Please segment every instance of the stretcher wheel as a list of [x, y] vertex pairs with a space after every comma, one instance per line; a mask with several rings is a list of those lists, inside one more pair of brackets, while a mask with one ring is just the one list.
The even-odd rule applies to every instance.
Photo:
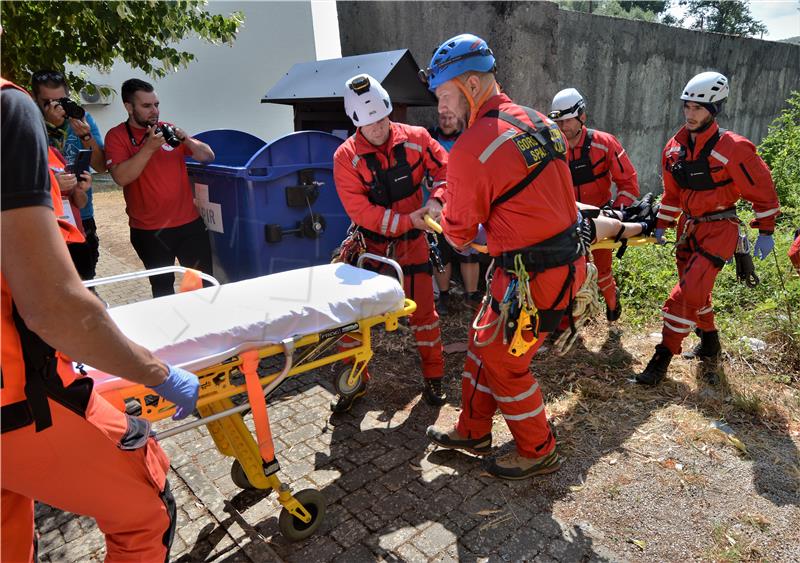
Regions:
[[256, 490], [257, 488], [251, 484], [241, 464], [238, 459], [235, 459], [232, 464], [230, 474], [232, 480], [235, 485], [244, 490]]
[[336, 378], [335, 383], [336, 389], [340, 396], [345, 397], [356, 394], [360, 389], [363, 376], [362, 373], [353, 385], [347, 384], [352, 370], [352, 366], [346, 366], [341, 370]]
[[290, 513], [286, 508], [282, 509], [279, 518], [279, 529], [282, 535], [289, 541], [300, 541], [305, 539], [312, 535], [317, 529], [323, 520], [326, 512], [326, 501], [324, 495], [316, 489], [303, 489], [292, 496], [311, 514], [311, 521], [307, 523], [303, 522]]

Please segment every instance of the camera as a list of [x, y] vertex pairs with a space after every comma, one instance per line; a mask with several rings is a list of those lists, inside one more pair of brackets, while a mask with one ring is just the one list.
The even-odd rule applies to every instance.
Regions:
[[156, 133], [160, 132], [162, 135], [165, 142], [172, 147], [176, 148], [180, 145], [182, 141], [177, 135], [174, 127], [165, 123], [161, 123], [156, 129]]
[[81, 119], [85, 116], [86, 112], [81, 106], [68, 97], [64, 97], [54, 101], [64, 109], [67, 118]]

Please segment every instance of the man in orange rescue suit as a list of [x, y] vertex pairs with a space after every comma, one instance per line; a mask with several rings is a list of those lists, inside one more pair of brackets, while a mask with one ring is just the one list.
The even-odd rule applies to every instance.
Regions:
[[75, 375], [68, 356], [146, 386], [178, 406], [177, 419], [193, 411], [199, 391], [198, 379], [191, 373], [168, 366], [121, 334], [98, 299], [84, 288], [64, 244], [74, 226], [59, 222], [54, 214], [54, 198], [60, 207], [58, 192], [50, 196], [57, 179], [48, 166], [48, 145], [44, 119], [27, 92], [2, 79], [1, 169], [2, 241], [1, 313], [2, 327], [2, 386], [0, 396], [2, 487], [0, 537], [3, 561], [35, 561], [34, 499], [66, 511], [94, 517], [106, 537], [108, 561], [166, 561], [174, 532], [176, 508], [166, 477], [170, 465], [166, 455], [151, 435], [149, 423], [119, 411], [92, 390], [92, 379]]
[[[667, 144], [662, 155], [664, 191], [654, 235], [660, 244], [664, 244], [665, 228], [677, 225], [676, 259], [679, 279], [662, 309], [662, 340], [643, 372], [635, 378], [640, 383], [657, 384], [665, 377], [672, 357], [680, 352], [683, 339], [694, 329], [700, 337], [700, 343], [687, 355], [699, 358], [708, 366], [715, 367], [721, 352], [719, 336], [714, 320], [711, 296], [716, 277], [724, 264], [733, 256], [739, 241], [740, 222], [736, 214], [736, 204], [741, 197], [751, 202], [756, 216], [749, 225], [759, 231], [753, 254], [763, 260], [772, 251], [775, 220], [780, 213], [778, 199], [769, 169], [756, 152], [755, 146], [744, 137], [720, 128], [715, 119], [729, 93], [728, 78], [717, 72], [704, 72], [689, 80], [682, 93], [685, 124]], [[717, 382], [716, 369], [703, 369], [700, 373], [712, 384]]]
[[[438, 219], [441, 209], [446, 175], [447, 153], [424, 128], [392, 122], [389, 117], [393, 107], [389, 95], [379, 82], [369, 75], [360, 74], [345, 82], [344, 109], [358, 130], [337, 149], [334, 158], [334, 177], [338, 194], [348, 215], [364, 236], [367, 252], [396, 259], [403, 269], [405, 294], [416, 302], [417, 308], [410, 321], [422, 363], [424, 381], [423, 398], [429, 405], [438, 406], [444, 404], [446, 397], [442, 385], [444, 366], [439, 319], [434, 304], [429, 248], [424, 232], [427, 228], [423, 218], [426, 212]], [[334, 412], [343, 412], [350, 408], [354, 400], [365, 393], [369, 375], [365, 372], [354, 392], [336, 397], [330, 406]], [[426, 173], [432, 178], [431, 195], [424, 208], [421, 184]]]
[[[568, 88], [557, 93], [552, 102], [549, 117], [556, 122], [569, 143], [569, 165], [577, 201], [599, 207], [610, 205], [616, 209], [629, 206], [640, 196], [637, 174], [625, 150], [614, 136], [605, 132], [585, 127], [587, 117], [585, 100], [576, 88]], [[618, 320], [621, 313], [621, 303], [619, 299], [619, 291], [612, 273], [612, 251], [608, 249], [592, 250], [593, 261], [598, 271], [598, 287], [606, 302], [606, 315], [609, 322]], [[612, 199], [611, 184], [613, 180], [617, 188], [616, 198]]]
[[473, 324], [462, 380], [462, 411], [455, 427], [446, 431], [430, 426], [426, 434], [434, 444], [479, 455], [491, 454], [493, 414], [499, 408], [515, 440], [516, 450], [487, 462], [486, 471], [505, 479], [521, 479], [556, 471], [562, 462], [556, 450], [556, 441], [546, 417], [541, 389], [529, 368], [532, 357], [543, 341], [557, 326], [586, 276], [585, 258], [578, 231], [578, 213], [566, 157], [566, 143], [557, 125], [535, 110], [515, 105], [499, 88], [495, 80], [495, 58], [484, 40], [471, 34], [461, 34], [443, 43], [435, 52], [427, 70], [422, 73], [438, 98], [439, 110], [453, 112], [468, 125], [450, 151], [448, 167], [446, 205], [442, 215], [443, 232], [456, 248], [464, 248], [478, 236], [480, 224], [485, 229], [489, 253], [496, 259], [489, 287], [490, 299], [486, 299]]

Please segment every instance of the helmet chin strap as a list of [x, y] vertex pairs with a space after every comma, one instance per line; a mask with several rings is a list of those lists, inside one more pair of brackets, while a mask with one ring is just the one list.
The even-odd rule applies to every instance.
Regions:
[[466, 98], [470, 107], [470, 114], [468, 120], [467, 127], [471, 127], [477, 117], [480, 107], [490, 98], [495, 95], [500, 93], [500, 89], [496, 83], [484, 90], [476, 101], [459, 78], [455, 78], [454, 81], [456, 85]]

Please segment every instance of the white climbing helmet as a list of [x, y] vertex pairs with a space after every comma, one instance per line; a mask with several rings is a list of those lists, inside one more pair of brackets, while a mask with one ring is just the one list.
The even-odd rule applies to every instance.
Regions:
[[727, 98], [729, 93], [729, 87], [727, 78], [722, 74], [717, 72], [709, 71], [698, 74], [693, 77], [686, 85], [681, 96], [681, 100], [694, 102], [702, 104], [712, 104], [721, 102]]
[[552, 120], [557, 121], [578, 117], [585, 111], [586, 104], [584, 98], [576, 88], [568, 88], [560, 91], [556, 94], [552, 101], [550, 113], [548, 115]]
[[390, 114], [392, 110], [392, 104], [388, 93], [378, 81], [368, 74], [359, 74], [347, 80], [344, 96], [345, 111], [356, 127], [366, 126], [377, 122]]

